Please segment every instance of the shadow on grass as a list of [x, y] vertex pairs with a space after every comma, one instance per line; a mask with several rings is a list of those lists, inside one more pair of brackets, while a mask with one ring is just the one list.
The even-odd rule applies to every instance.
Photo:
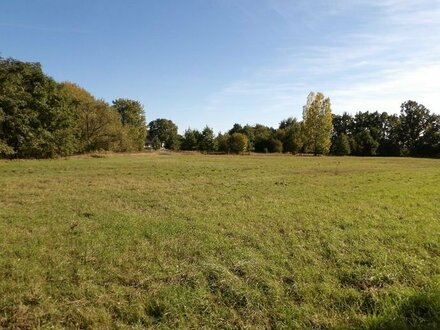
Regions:
[[399, 304], [394, 308], [392, 308], [377, 316], [368, 319], [366, 325], [366, 329], [440, 329], [440, 285], [437, 285], [421, 292], [409, 296], [401, 300]]

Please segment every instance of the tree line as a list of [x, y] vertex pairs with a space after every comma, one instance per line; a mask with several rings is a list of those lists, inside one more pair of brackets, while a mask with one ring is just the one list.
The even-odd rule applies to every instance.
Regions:
[[242, 153], [246, 152], [299, 154], [303, 153], [372, 156], [403, 156], [440, 157], [440, 116], [432, 113], [422, 105], [412, 101], [402, 103], [400, 115], [375, 112], [359, 112], [354, 115], [346, 113], [339, 115], [332, 114], [330, 100], [321, 93], [310, 93], [304, 106], [302, 121], [292, 117], [281, 121], [277, 129], [260, 124], [246, 125], [234, 124], [230, 130], [216, 135], [208, 125], [202, 130], [188, 128], [183, 135], [179, 135], [177, 125], [168, 119], [155, 119], [147, 125], [143, 106], [140, 102], [128, 99], [116, 99], [111, 104], [96, 98], [84, 89], [73, 83], [67, 82], [58, 83], [43, 72], [40, 64], [0, 58], [0, 158], [48, 158], [100, 151], [112, 151], [117, 152], [140, 151], [145, 148], [228, 153]]
[[149, 123], [149, 146], [154, 149], [166, 148], [164, 149], [191, 151], [232, 153], [257, 152], [264, 153], [291, 152], [289, 153], [310, 152], [317, 154], [325, 154], [329, 153], [331, 145], [332, 119], [330, 100], [321, 93], [310, 93], [307, 103], [304, 107], [304, 120], [300, 122], [293, 118], [282, 121], [278, 129], [273, 128], [258, 124], [254, 126], [235, 124], [228, 132], [215, 135], [213, 129], [207, 126], [201, 131], [189, 128], [182, 135], [178, 135], [178, 126], [169, 119], [158, 119]]
[[[237, 123], [226, 133], [220, 133], [216, 136], [211, 128], [206, 127], [201, 131], [188, 128], [181, 137], [177, 131], [177, 126], [173, 123], [164, 119], [159, 119], [152, 123], [156, 130], [149, 133], [157, 142], [151, 146], [156, 149], [161, 147], [160, 141], [167, 141], [165, 148], [176, 150], [186, 150], [208, 152], [240, 153], [249, 151], [261, 153], [283, 153], [301, 154], [305, 153], [338, 155], [440, 157], [440, 115], [432, 113], [424, 106], [414, 101], [407, 101], [402, 104], [400, 114], [389, 114], [385, 112], [359, 112], [354, 115], [346, 113], [341, 115], [331, 114], [330, 100], [321, 93], [311, 93], [303, 110], [303, 121], [291, 117], [281, 121], [277, 129], [260, 124], [243, 126]], [[168, 127], [162, 131], [170, 135], [155, 135], [158, 126]]]

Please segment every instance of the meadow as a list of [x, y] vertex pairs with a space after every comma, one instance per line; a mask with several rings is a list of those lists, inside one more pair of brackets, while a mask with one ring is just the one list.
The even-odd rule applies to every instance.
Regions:
[[440, 160], [401, 158], [309, 157], [259, 155], [235, 156], [152, 153], [127, 155], [95, 155], [52, 160], [0, 161], [0, 328], [11, 329], [57, 328], [174, 329], [178, 328], [267, 329], [432, 329], [440, 326]]

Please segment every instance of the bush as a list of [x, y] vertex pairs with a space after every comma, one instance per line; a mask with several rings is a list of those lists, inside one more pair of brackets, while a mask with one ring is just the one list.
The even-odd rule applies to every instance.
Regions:
[[248, 142], [248, 138], [245, 134], [239, 133], [234, 133], [228, 138], [229, 151], [233, 153], [242, 153], [246, 151], [247, 150]]
[[270, 139], [268, 145], [268, 151], [272, 153], [282, 153], [283, 151], [283, 144], [280, 140], [276, 139]]

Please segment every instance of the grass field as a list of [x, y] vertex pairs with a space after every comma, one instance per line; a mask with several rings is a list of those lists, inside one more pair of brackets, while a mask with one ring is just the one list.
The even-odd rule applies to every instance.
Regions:
[[0, 161], [0, 328], [218, 328], [337, 329], [342, 328], [391, 329], [440, 328], [440, 161], [423, 159], [351, 158], [277, 156], [228, 156], [139, 154], [37, 161]]

